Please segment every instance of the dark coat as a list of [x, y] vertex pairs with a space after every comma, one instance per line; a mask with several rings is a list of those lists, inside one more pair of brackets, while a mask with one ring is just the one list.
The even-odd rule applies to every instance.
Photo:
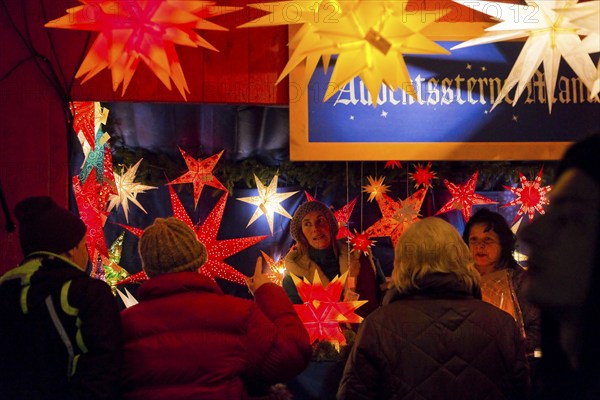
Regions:
[[118, 399], [118, 384], [120, 377], [120, 350], [121, 328], [118, 305], [107, 284], [92, 278], [66, 259], [54, 254], [41, 252], [32, 254], [22, 265], [7, 272], [0, 280], [0, 397], [4, 399], [83, 400]]
[[155, 399], [175, 400], [188, 399], [241, 399], [246, 397], [247, 382], [268, 384], [287, 380], [299, 373], [307, 366], [311, 355], [311, 348], [308, 334], [283, 290], [273, 283], [263, 284], [255, 293], [255, 302], [224, 294], [213, 280], [194, 272], [180, 272], [155, 276], [143, 284], [138, 291], [139, 304], [122, 311], [124, 337], [123, 398], [144, 400]]
[[524, 341], [512, 316], [477, 298], [477, 294], [469, 293], [454, 274], [434, 274], [419, 282], [420, 290], [407, 296], [400, 296], [396, 289], [390, 289], [384, 306], [374, 312], [363, 321], [354, 346], [348, 359], [338, 393], [338, 399], [414, 399], [422, 400], [473, 399], [482, 400], [505, 399], [524, 399], [527, 394], [529, 380]]

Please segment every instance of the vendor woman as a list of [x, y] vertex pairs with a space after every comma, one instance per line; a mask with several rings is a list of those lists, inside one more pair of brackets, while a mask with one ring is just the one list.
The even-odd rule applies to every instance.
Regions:
[[338, 232], [338, 223], [332, 211], [324, 204], [318, 201], [309, 201], [299, 206], [293, 216], [290, 226], [290, 233], [296, 244], [285, 257], [286, 274], [283, 280], [283, 287], [294, 304], [303, 304], [290, 273], [301, 279], [305, 278], [312, 283], [316, 271], [324, 287], [336, 277], [348, 272], [343, 295], [343, 299], [356, 300], [368, 300], [366, 304], [357, 309], [356, 313], [364, 317], [379, 306], [381, 295], [380, 287], [377, 281], [377, 277], [383, 275], [375, 273], [377, 269], [370, 253], [366, 255], [359, 251], [351, 251], [349, 244], [342, 240], [335, 240]]

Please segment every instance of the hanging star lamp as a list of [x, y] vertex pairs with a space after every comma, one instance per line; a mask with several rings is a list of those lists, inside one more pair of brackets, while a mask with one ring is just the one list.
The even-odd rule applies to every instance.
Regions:
[[122, 84], [122, 93], [124, 94], [140, 62], [142, 60], [170, 91], [172, 80], [184, 99], [189, 91], [176, 50], [176, 45], [206, 48], [215, 51], [219, 51], [198, 34], [195, 30], [228, 30], [205, 19], [235, 11], [241, 8], [218, 6], [213, 1], [141, 0], [78, 0], [83, 4], [69, 9], [66, 15], [46, 23], [45, 27], [99, 32], [76, 74], [76, 78], [84, 77], [82, 82], [85, 82], [106, 68], [111, 70], [114, 92]]
[[73, 118], [73, 128], [78, 137], [83, 148], [85, 157], [86, 157], [90, 150], [94, 150], [96, 138], [96, 134], [101, 124], [106, 125], [109, 112], [107, 108], [101, 107], [100, 102], [72, 102], [70, 108]]
[[278, 175], [275, 175], [268, 186], [263, 185], [259, 178], [254, 174], [258, 192], [258, 196], [237, 198], [237, 200], [257, 206], [255, 211], [248, 223], [247, 227], [249, 226], [261, 216], [264, 215], [267, 219], [271, 234], [273, 234], [273, 223], [274, 213], [277, 213], [287, 218], [291, 219], [293, 217], [281, 206], [280, 202], [299, 192], [297, 191], [281, 193], [277, 193]]
[[503, 187], [518, 197], [501, 207], [508, 207], [518, 205], [519, 209], [512, 223], [514, 224], [522, 215], [527, 214], [529, 221], [533, 220], [535, 211], [542, 215], [544, 214], [544, 205], [548, 205], [549, 201], [547, 195], [552, 189], [551, 185], [542, 187], [541, 184], [543, 171], [542, 167], [534, 180], [530, 181], [520, 172], [519, 173], [520, 188], [508, 186]]
[[364, 232], [358, 233], [355, 229], [355, 233], [352, 236], [348, 241], [352, 247], [352, 250], [360, 251], [367, 255], [369, 252], [372, 246], [376, 241], [370, 239], [368, 232]]
[[591, 89], [597, 76], [597, 69], [588, 53], [574, 53], [573, 49], [581, 44], [580, 34], [586, 32], [564, 15], [559, 14], [555, 9], [560, 8], [568, 9], [575, 5], [578, 1], [552, 0], [526, 0], [526, 5], [484, 1], [454, 0], [455, 2], [503, 21], [486, 29], [486, 33], [478, 38], [472, 39], [455, 46], [451, 50], [477, 45], [526, 38], [526, 41], [511, 71], [493, 104], [492, 110], [516, 87], [513, 104], [514, 106], [540, 65], [543, 63], [549, 114], [555, 99], [555, 90], [561, 58], [563, 58], [584, 84]]
[[125, 232], [121, 232], [109, 248], [108, 251], [108, 257], [102, 256], [100, 258], [102, 262], [104, 273], [104, 280], [111, 288], [114, 294], [115, 294], [117, 282], [121, 281], [130, 276], [129, 272], [119, 265], [121, 258]]
[[389, 191], [389, 185], [384, 185], [383, 183], [385, 179], [383, 176], [376, 179], [368, 175], [367, 179], [369, 183], [363, 187], [363, 192], [370, 194], [367, 201], [371, 202], [379, 199]]
[[282, 257], [275, 260], [263, 251], [261, 249], [261, 253], [269, 268], [269, 270], [266, 274], [270, 281], [282, 287], [282, 281], [286, 270], [285, 265], [285, 259]]
[[414, 188], [418, 188], [421, 186], [427, 190], [432, 186], [432, 179], [437, 179], [436, 172], [431, 171], [432, 162], [428, 162], [424, 167], [421, 163], [413, 164], [414, 172], [408, 174], [410, 179], [415, 182]]
[[358, 301], [340, 301], [341, 296], [347, 276], [347, 272], [340, 277], [336, 276], [325, 288], [316, 271], [312, 283], [304, 276], [303, 280], [292, 274], [291, 275], [300, 297], [304, 303], [299, 305], [294, 305], [295, 310], [302, 321], [308, 333], [311, 343], [318, 341], [327, 341], [331, 343], [339, 350], [339, 346], [347, 343], [340, 327], [340, 323], [360, 323], [364, 319], [355, 313], [356, 309], [368, 302], [366, 300]]
[[400, 161], [394, 160], [388, 160], [385, 165], [384, 168], [386, 169], [391, 168], [389, 169], [394, 169], [396, 168], [401, 169], [402, 167], [402, 165]]
[[472, 214], [472, 208], [474, 205], [489, 204], [496, 204], [497, 202], [475, 193], [475, 189], [478, 177], [478, 171], [476, 171], [469, 179], [466, 183], [462, 185], [449, 182], [448, 180], [444, 180], [444, 184], [451, 193], [452, 197], [435, 215], [438, 215], [453, 210], [459, 210], [464, 217], [465, 221], [469, 220]]
[[197, 160], [182, 149], [180, 147], [179, 149], [187, 165], [188, 171], [184, 174], [169, 183], [170, 185], [188, 183], [192, 183], [194, 190], [194, 208], [196, 208], [203, 188], [207, 185], [227, 192], [227, 190], [217, 178], [213, 174], [213, 170], [222, 155], [224, 151], [222, 151], [203, 160], [199, 159]]
[[147, 212], [137, 199], [137, 194], [144, 193], [148, 190], [157, 189], [157, 187], [149, 186], [135, 181], [137, 170], [143, 159], [140, 159], [136, 164], [125, 170], [122, 174], [114, 173], [114, 178], [117, 190], [117, 194], [111, 194], [109, 197], [109, 202], [107, 211], [109, 212], [114, 208], [120, 205], [123, 209], [127, 223], [128, 221], [128, 205], [130, 201], [147, 214]]
[[317, 0], [313, 1], [292, 0], [276, 3], [256, 3], [248, 6], [267, 11], [267, 15], [242, 25], [239, 27], [257, 27], [279, 25], [297, 25], [301, 27], [290, 40], [289, 46], [294, 49], [286, 66], [278, 79], [277, 84], [301, 63], [305, 63], [305, 76], [300, 85], [305, 89], [321, 58], [326, 70], [333, 56], [337, 56], [323, 102], [327, 100], [357, 76], [361, 78], [373, 100], [373, 106], [377, 105], [378, 94], [383, 83], [392, 90], [401, 89], [416, 99], [417, 95], [408, 72], [403, 54], [449, 54], [449, 52], [421, 32], [437, 19], [444, 16], [448, 10], [441, 10], [434, 15], [407, 11], [408, 0], [392, 1], [359, 0], [345, 1]]

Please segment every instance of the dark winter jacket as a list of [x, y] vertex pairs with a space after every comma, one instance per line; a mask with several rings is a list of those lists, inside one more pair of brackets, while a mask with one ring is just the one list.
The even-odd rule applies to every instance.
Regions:
[[390, 289], [383, 306], [364, 320], [348, 360], [338, 393], [338, 399], [390, 399], [441, 400], [454, 399], [469, 400], [524, 399], [527, 394], [529, 380], [524, 341], [512, 316], [476, 298], [477, 294], [469, 293], [454, 274], [433, 274], [418, 282], [420, 290], [407, 296], [400, 296], [397, 290]]
[[311, 353], [308, 334], [282, 289], [273, 283], [264, 284], [255, 292], [255, 302], [224, 294], [213, 280], [194, 272], [180, 272], [156, 276], [144, 283], [138, 291], [139, 304], [122, 311], [124, 338], [124, 366], [123, 395], [125, 399], [149, 400], [154, 399], [176, 400], [187, 399], [241, 399], [246, 397], [247, 383], [286, 381], [302, 371], [308, 363]]
[[100, 399], [113, 400], [119, 397], [117, 389], [120, 376], [120, 321], [118, 307], [108, 285], [100, 280], [93, 279], [68, 260], [55, 254], [38, 252], [31, 255], [20, 266], [9, 271], [0, 278], [0, 399], [54, 400], [85, 400]]

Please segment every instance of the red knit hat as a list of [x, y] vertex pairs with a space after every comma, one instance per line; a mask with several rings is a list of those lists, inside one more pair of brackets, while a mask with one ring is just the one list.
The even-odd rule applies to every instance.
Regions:
[[24, 256], [36, 251], [46, 251], [61, 254], [77, 246], [84, 236], [87, 228], [81, 219], [69, 211], [59, 206], [49, 196], [28, 197], [17, 204], [14, 211], [18, 224], [20, 245]]

